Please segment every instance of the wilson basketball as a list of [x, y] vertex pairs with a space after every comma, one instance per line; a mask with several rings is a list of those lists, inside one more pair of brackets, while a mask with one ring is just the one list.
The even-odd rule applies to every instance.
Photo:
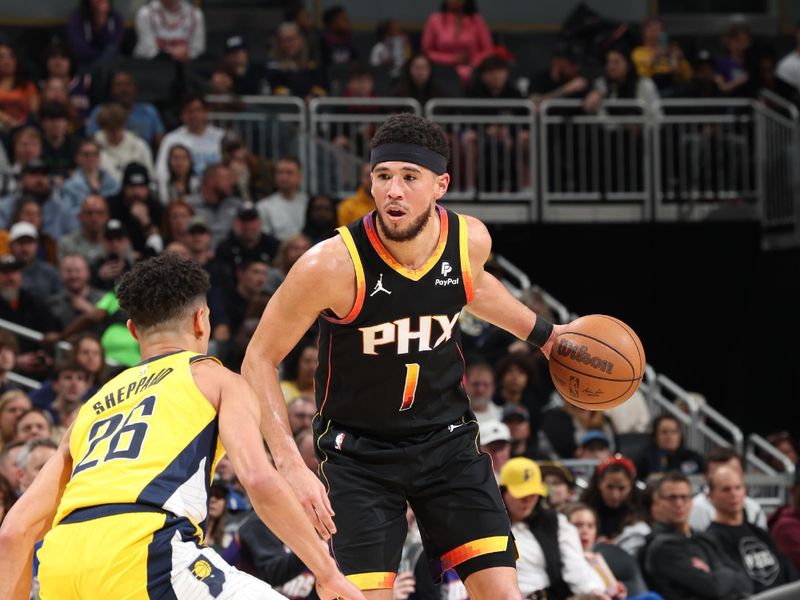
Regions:
[[568, 330], [557, 337], [550, 355], [549, 368], [554, 385], [563, 398], [574, 405], [589, 410], [600, 410], [612, 408], [626, 401], [636, 390], [641, 382], [646, 364], [644, 350], [636, 333], [627, 325], [618, 319], [604, 315], [588, 315], [577, 319], [570, 324]]

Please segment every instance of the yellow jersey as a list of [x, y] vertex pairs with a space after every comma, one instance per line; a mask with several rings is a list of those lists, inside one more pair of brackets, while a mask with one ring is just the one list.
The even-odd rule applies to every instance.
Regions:
[[124, 371], [106, 384], [82, 406], [73, 426], [70, 441], [73, 470], [58, 509], [54, 526], [77, 509], [110, 504], [129, 503], [155, 507], [191, 521], [200, 533], [206, 520], [210, 486], [215, 466], [225, 452], [218, 435], [218, 414], [195, 383], [191, 371], [191, 364], [200, 359], [215, 358], [184, 351], [169, 354], [154, 357]]

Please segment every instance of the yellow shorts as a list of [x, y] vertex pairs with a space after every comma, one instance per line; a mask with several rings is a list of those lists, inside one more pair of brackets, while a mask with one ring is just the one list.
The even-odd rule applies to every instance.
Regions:
[[265, 583], [228, 565], [214, 550], [199, 545], [195, 526], [184, 518], [134, 505], [105, 505], [75, 511], [48, 533], [38, 554], [40, 565], [38, 574], [41, 600], [89, 600], [93, 599], [136, 600], [224, 600], [277, 599], [284, 598]]

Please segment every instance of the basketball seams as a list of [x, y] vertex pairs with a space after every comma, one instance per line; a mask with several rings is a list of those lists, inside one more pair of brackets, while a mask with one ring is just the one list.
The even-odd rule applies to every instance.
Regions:
[[639, 360], [640, 366], [639, 372], [641, 373], [640, 377], [643, 376], [645, 369], [645, 363], [643, 355], [643, 347], [640, 351], [641, 346], [641, 342], [631, 328], [625, 323], [613, 317], [606, 315], [596, 315], [598, 316], [612, 321], [621, 326], [623, 330], [627, 333], [633, 342], [636, 349]]
[[[631, 378], [625, 378], [621, 381], [626, 381], [630, 379], [635, 379], [636, 371], [631, 361], [621, 352], [607, 343], [597, 338], [587, 334], [573, 331], [566, 331], [557, 337], [556, 344], [560, 338], [566, 335], [573, 335], [583, 337], [591, 340], [609, 349], [621, 357], [629, 366], [631, 370], [632, 376]], [[594, 376], [592, 373], [581, 373], [588, 376]], [[554, 353], [551, 350], [551, 355]], [[555, 351], [555, 344], [553, 349]]]

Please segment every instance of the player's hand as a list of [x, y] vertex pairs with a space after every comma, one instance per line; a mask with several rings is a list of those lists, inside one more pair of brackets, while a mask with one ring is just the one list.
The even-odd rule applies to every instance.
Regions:
[[366, 597], [350, 582], [345, 577], [342, 573], [337, 571], [326, 577], [317, 576], [316, 583], [316, 590], [320, 600], [332, 600], [336, 599], [347, 600], [366, 600]]
[[305, 464], [300, 463], [295, 466], [286, 468], [283, 474], [285, 478], [290, 485], [318, 534], [326, 541], [337, 531], [332, 518], [335, 514], [330, 504], [323, 484]]
[[415, 592], [415, 585], [416, 581], [413, 573], [409, 571], [401, 573], [398, 573], [394, 583], [392, 594], [392, 600], [407, 600], [410, 595]]
[[552, 350], [557, 337], [563, 333], [568, 330], [568, 325], [556, 325], [554, 324], [552, 332], [549, 339], [541, 348], [542, 353], [549, 359]]

